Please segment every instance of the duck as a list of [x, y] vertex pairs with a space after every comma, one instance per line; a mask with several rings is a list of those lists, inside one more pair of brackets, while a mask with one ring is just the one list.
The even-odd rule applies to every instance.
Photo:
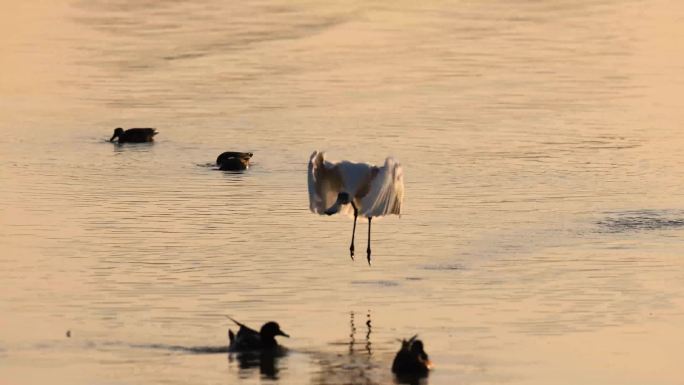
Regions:
[[217, 157], [216, 163], [220, 170], [227, 171], [239, 171], [246, 170], [250, 166], [249, 162], [254, 153], [248, 152], [241, 152], [227, 151], [229, 152], [224, 152]]
[[397, 352], [392, 365], [392, 372], [397, 375], [406, 376], [413, 376], [422, 377], [426, 376], [433, 365], [430, 361], [426, 352], [425, 353], [423, 342], [417, 339], [417, 334], [407, 340], [403, 339], [401, 349]]
[[234, 352], [257, 351], [268, 351], [280, 348], [275, 338], [277, 336], [283, 336], [289, 338], [289, 335], [282, 331], [278, 323], [273, 321], [266, 322], [261, 328], [259, 332], [245, 325], [230, 317], [227, 317], [240, 327], [237, 333], [229, 329], [229, 343], [228, 352]]
[[109, 141], [112, 142], [118, 137], [118, 143], [133, 143], [152, 142], [154, 136], [159, 133], [153, 128], [132, 128], [125, 130], [119, 127], [115, 129], [113, 135]]

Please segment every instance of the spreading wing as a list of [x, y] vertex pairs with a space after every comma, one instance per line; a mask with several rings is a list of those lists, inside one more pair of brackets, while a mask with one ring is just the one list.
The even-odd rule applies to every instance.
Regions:
[[325, 210], [333, 205], [336, 201], [341, 188], [340, 182], [334, 164], [325, 160], [325, 154], [322, 152], [314, 151], [310, 158], [308, 166], [308, 186], [310, 209], [313, 213], [324, 214]]
[[362, 198], [361, 203], [361, 215], [368, 217], [376, 217], [391, 214], [401, 214], [401, 209], [404, 193], [403, 170], [401, 166], [392, 158], [388, 157], [385, 162], [384, 166], [380, 168], [376, 176], [372, 179], [370, 189], [367, 195]]

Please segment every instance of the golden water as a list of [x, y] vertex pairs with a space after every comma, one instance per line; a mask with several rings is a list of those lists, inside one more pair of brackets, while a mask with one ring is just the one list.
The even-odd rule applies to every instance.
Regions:
[[[684, 50], [684, 4], [673, 1], [400, 1], [313, 2], [297, 1], [220, 2], [222, 1], [59, 1], [4, 2], [0, 16], [0, 349], [0, 384], [201, 384], [266, 383], [301, 384], [392, 383], [389, 367], [399, 339], [419, 333], [436, 367], [429, 384], [682, 384], [681, 356], [684, 351], [684, 189]], [[404, 165], [406, 184], [405, 215], [373, 221], [373, 267], [347, 256], [352, 222], [343, 217], [321, 217], [308, 212], [305, 163], [313, 149], [327, 150], [331, 158], [378, 162], [392, 154]], [[293, 337], [282, 341], [291, 353], [274, 363], [276, 373], [263, 373], [224, 354], [196, 354], [184, 349], [226, 345], [227, 314], [253, 326], [274, 319]], [[253, 167], [244, 174], [222, 173], [205, 166], [226, 150], [254, 152]], [[118, 127], [156, 127], [160, 133], [155, 144], [118, 146], [105, 142]], [[357, 235], [357, 250], [365, 250], [365, 225]]]

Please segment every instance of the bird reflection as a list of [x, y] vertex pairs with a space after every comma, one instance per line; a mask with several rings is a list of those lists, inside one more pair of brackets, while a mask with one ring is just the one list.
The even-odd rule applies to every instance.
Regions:
[[[372, 356], [372, 345], [370, 337], [372, 332], [372, 325], [371, 314], [370, 309], [366, 315], [366, 321], [365, 323], [366, 327], [365, 342], [364, 349], [368, 356]], [[350, 314], [349, 355], [353, 355], [358, 353], [355, 349], [356, 339], [355, 337], [357, 329], [355, 325], [354, 313], [353, 310]]]
[[279, 368], [278, 363], [279, 359], [285, 356], [286, 352], [280, 348], [279, 350], [259, 351], [255, 351], [236, 353], [229, 353], [228, 357], [228, 361], [232, 363], [237, 360], [240, 371], [242, 375], [246, 375], [258, 367], [260, 373], [264, 378], [273, 379], [278, 379]]
[[347, 354], [332, 354], [318, 353], [315, 357], [315, 362], [321, 367], [311, 383], [320, 385], [327, 384], [356, 384], [375, 385], [383, 383], [382, 378], [378, 378], [378, 374], [382, 375], [383, 369], [374, 362], [371, 338], [372, 332], [372, 327], [371, 312], [367, 311], [365, 323], [366, 326], [365, 337], [361, 337], [362, 340], [357, 339], [357, 333], [365, 333], [356, 324], [358, 320], [357, 315], [352, 311], [349, 315], [350, 332], [348, 336], [347, 349]]
[[372, 354], [371, 344], [370, 337], [372, 330], [371, 320], [370, 309], [367, 314], [366, 327], [367, 325], [366, 342], [366, 350], [369, 356], [373, 355]]
[[349, 348], [349, 355], [353, 355], [354, 353], [355, 338], [356, 328], [354, 322], [354, 311], [350, 312], [350, 332], [349, 339], [350, 337]]

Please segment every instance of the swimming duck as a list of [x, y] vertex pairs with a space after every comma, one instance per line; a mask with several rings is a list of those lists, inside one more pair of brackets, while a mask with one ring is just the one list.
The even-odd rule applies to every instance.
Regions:
[[249, 162], [253, 154], [250, 152], [236, 152], [228, 151], [230, 152], [225, 152], [219, 155], [216, 161], [216, 163], [220, 170], [229, 171], [238, 171], [247, 169], [249, 166]]
[[398, 375], [402, 375], [417, 376], [422, 377], [427, 375], [432, 366], [427, 354], [424, 350], [422, 341], [417, 339], [417, 335], [415, 335], [408, 340], [403, 339], [401, 348], [395, 356], [392, 367], [392, 372]]
[[124, 131], [121, 127], [114, 129], [114, 133], [109, 141], [112, 142], [118, 137], [118, 143], [131, 143], [152, 142], [154, 136], [159, 133], [153, 128], [131, 128]]
[[283, 332], [277, 322], [271, 321], [264, 324], [258, 332], [237, 321], [232, 318], [227, 317], [237, 324], [240, 328], [236, 334], [229, 328], [229, 352], [237, 352], [274, 349], [278, 347], [278, 344], [274, 336], [280, 336], [289, 337], [289, 335]]

